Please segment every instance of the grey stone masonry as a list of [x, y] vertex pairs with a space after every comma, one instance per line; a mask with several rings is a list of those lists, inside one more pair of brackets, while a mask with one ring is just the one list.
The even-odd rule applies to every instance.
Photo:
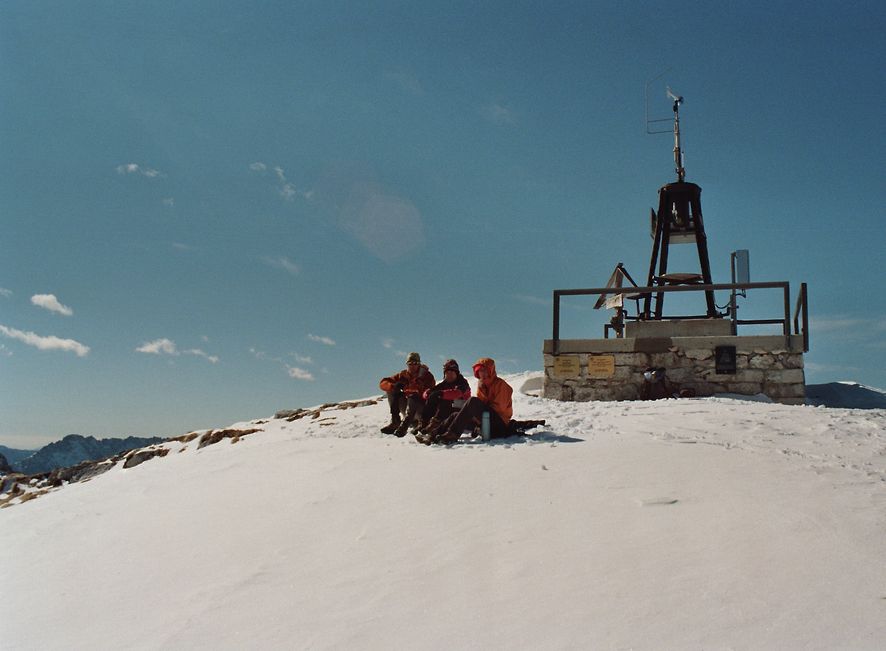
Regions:
[[[553, 340], [545, 340], [543, 349], [544, 361], [544, 382], [542, 395], [547, 398], [569, 401], [612, 400], [632, 400], [641, 398], [644, 384], [643, 371], [650, 367], [664, 367], [671, 392], [687, 389], [701, 397], [724, 393], [751, 395], [763, 394], [777, 402], [788, 404], [803, 404], [805, 400], [805, 384], [802, 335], [779, 336], [705, 336], [559, 340], [556, 352]], [[718, 372], [714, 351], [721, 346], [735, 346], [735, 373]]]

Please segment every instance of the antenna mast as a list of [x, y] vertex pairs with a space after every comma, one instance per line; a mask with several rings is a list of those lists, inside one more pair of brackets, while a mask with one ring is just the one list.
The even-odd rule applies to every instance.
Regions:
[[683, 157], [681, 145], [679, 115], [679, 106], [683, 103], [684, 98], [673, 93], [668, 86], [667, 93], [668, 97], [674, 101], [673, 105], [674, 119], [674, 152], [675, 170], [677, 174], [677, 178], [678, 182], [684, 182], [685, 178], [685, 169], [683, 165]]

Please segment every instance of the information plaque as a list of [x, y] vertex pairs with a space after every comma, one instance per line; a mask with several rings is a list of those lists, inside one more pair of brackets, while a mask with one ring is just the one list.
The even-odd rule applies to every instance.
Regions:
[[580, 364], [578, 355], [556, 355], [554, 359], [553, 374], [558, 377], [580, 377]]
[[588, 378], [608, 378], [613, 376], [615, 372], [615, 357], [612, 355], [589, 355], [588, 360]]

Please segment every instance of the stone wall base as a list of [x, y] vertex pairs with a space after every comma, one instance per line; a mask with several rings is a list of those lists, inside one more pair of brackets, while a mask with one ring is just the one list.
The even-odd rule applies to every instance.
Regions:
[[[805, 383], [802, 336], [788, 336], [723, 336], [632, 338], [587, 340], [559, 340], [556, 355], [552, 339], [544, 342], [544, 382], [542, 395], [547, 398], [569, 401], [612, 400], [634, 400], [642, 398], [644, 384], [643, 371], [650, 367], [663, 367], [672, 390], [689, 389], [699, 396], [729, 393], [744, 395], [764, 394], [776, 402], [787, 404], [805, 404]], [[714, 353], [718, 346], [734, 346], [736, 351], [736, 373], [718, 372]]]

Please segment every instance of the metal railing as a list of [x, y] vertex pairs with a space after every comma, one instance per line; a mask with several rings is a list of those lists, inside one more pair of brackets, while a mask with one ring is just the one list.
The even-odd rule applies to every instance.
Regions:
[[803, 334], [803, 342], [804, 352], [808, 352], [809, 348], [808, 308], [808, 292], [806, 283], [801, 283], [793, 320], [794, 326], [794, 332]]
[[[678, 285], [674, 286], [614, 287], [579, 289], [557, 289], [553, 291], [553, 333], [552, 337], [554, 354], [559, 354], [560, 328], [560, 304], [562, 296], [590, 295], [595, 296], [610, 294], [630, 295], [630, 300], [642, 299], [649, 295], [666, 292], [732, 291], [766, 289], [782, 289], [784, 312], [782, 318], [770, 319], [737, 319], [733, 311], [732, 318], [735, 327], [742, 325], [781, 324], [784, 336], [789, 337], [793, 334], [799, 334], [803, 336], [804, 353], [809, 351], [808, 305], [807, 284], [802, 282], [792, 322], [790, 309], [790, 287], [787, 281], [768, 282]], [[662, 317], [662, 319], [699, 319], [708, 317], [703, 315], [690, 317]], [[627, 317], [632, 320], [640, 320], [640, 315], [636, 317]], [[793, 322], [794, 333], [790, 329]]]

